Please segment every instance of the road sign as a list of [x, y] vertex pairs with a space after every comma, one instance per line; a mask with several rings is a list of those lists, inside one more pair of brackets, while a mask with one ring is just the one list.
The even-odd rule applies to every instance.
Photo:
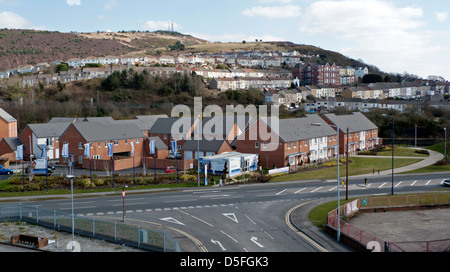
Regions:
[[122, 191], [122, 195], [124, 199], [125, 198], [126, 192], [127, 191]]
[[363, 198], [365, 199], [362, 199], [362, 203], [363, 205], [367, 205], [367, 199]]

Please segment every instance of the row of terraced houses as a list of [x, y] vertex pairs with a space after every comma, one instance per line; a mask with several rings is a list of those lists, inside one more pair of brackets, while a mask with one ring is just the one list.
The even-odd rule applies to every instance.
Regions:
[[[339, 127], [339, 153], [345, 154], [347, 146], [349, 152], [370, 149], [382, 143], [378, 135], [378, 128], [361, 113], [337, 116], [331, 113], [321, 116], [315, 114], [307, 115], [301, 118], [279, 120], [279, 129], [272, 129], [271, 123], [262, 119], [240, 118], [234, 116], [230, 118], [208, 117], [200, 118], [170, 118], [164, 115], [152, 116], [138, 116], [130, 120], [114, 120], [110, 117], [94, 118], [53, 118], [49, 123], [29, 124], [17, 136], [17, 121], [5, 111], [0, 111], [0, 132], [2, 132], [0, 144], [0, 154], [5, 160], [14, 161], [17, 146], [23, 145], [25, 161], [30, 159], [30, 153], [41, 159], [44, 144], [47, 158], [65, 166], [69, 161], [61, 156], [64, 143], [69, 145], [69, 159], [78, 168], [103, 170], [108, 169], [122, 170], [145, 165], [146, 167], [164, 169], [177, 163], [180, 170], [196, 169], [198, 158], [216, 155], [234, 151], [247, 154], [258, 154], [260, 164], [266, 168], [302, 165], [335, 158], [338, 151], [337, 127]], [[169, 158], [171, 151], [171, 142], [175, 139], [181, 156], [177, 161]], [[259, 132], [264, 131], [274, 136], [269, 143]], [[108, 156], [108, 143], [113, 143], [113, 157]], [[150, 154], [149, 142], [155, 143], [155, 154]], [[172, 130], [181, 121], [184, 125], [181, 130]], [[85, 144], [89, 144], [90, 156], [85, 156]], [[249, 137], [255, 133], [256, 137]]]

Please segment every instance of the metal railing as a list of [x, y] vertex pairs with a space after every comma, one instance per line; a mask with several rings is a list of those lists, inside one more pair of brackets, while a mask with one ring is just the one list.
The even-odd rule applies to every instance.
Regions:
[[[399, 242], [391, 242], [385, 241], [354, 226], [342, 219], [351, 218], [354, 214], [367, 208], [386, 208], [427, 205], [446, 204], [450, 202], [449, 194], [431, 193], [426, 194], [421, 194], [379, 197], [363, 199], [358, 199], [339, 207], [339, 212], [341, 219], [339, 222], [340, 233], [357, 241], [369, 249], [369, 245], [379, 245], [377, 250], [383, 252], [385, 251], [390, 252], [450, 252], [450, 239], [431, 241]], [[328, 213], [328, 225], [334, 229], [338, 229], [337, 208]]]
[[[128, 246], [144, 250], [166, 252], [181, 252], [181, 248], [176, 240], [163, 231], [150, 230], [136, 226], [132, 226], [116, 222], [104, 221], [93, 218], [74, 216], [74, 233], [78, 235], [90, 238], [102, 240], [109, 242]], [[30, 223], [60, 231], [72, 233], [72, 215], [54, 210], [53, 211], [42, 209], [36, 206], [29, 206], [21, 204], [15, 204], [13, 205], [0, 205], [0, 221], [15, 222], [17, 221]]]

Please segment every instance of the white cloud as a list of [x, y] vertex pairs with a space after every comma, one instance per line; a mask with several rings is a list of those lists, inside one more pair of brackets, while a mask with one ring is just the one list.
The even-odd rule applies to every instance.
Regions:
[[81, 0], [66, 0], [66, 3], [70, 6], [77, 6], [81, 5]]
[[447, 20], [448, 18], [448, 12], [437, 12], [435, 13], [436, 17], [436, 20], [439, 22], [443, 22]]
[[118, 4], [116, 0], [108, 0], [106, 4], [105, 2], [105, 9], [110, 10], [114, 9], [117, 5]]
[[243, 11], [242, 14], [249, 17], [256, 17], [258, 16], [265, 17], [273, 19], [278, 18], [292, 18], [299, 17], [301, 14], [301, 7], [296, 5], [287, 5], [283, 6], [275, 6], [267, 7], [259, 6], [250, 8]]
[[[378, 0], [342, 0], [336, 1], [320, 0], [312, 3], [305, 11], [299, 23], [299, 32], [311, 38], [324, 41], [321, 45], [356, 59], [361, 58], [387, 72], [397, 72], [402, 73], [406, 71], [425, 77], [433, 72], [429, 71], [431, 67], [436, 70], [445, 71], [446, 67], [442, 64], [450, 60], [443, 61], [442, 56], [448, 55], [448, 48], [436, 46], [434, 41], [442, 36], [448, 37], [448, 33], [424, 30], [424, 13], [421, 7], [415, 6], [398, 7], [392, 1]], [[341, 48], [329, 48], [339, 42]], [[336, 42], [327, 45], [325, 39]]]
[[17, 14], [13, 12], [12, 12], [5, 11], [0, 13], [0, 28], [21, 29], [23, 29], [30, 28], [31, 24], [28, 20]]
[[265, 4], [274, 3], [278, 3], [287, 4], [292, 2], [292, 0], [259, 0], [259, 2]]
[[143, 30], [153, 31], [160, 30], [168, 30], [172, 23], [173, 23], [174, 30], [177, 31], [180, 29], [182, 29], [182, 26], [174, 22], [168, 21], [152, 21], [150, 20], [146, 22], [142, 27]]

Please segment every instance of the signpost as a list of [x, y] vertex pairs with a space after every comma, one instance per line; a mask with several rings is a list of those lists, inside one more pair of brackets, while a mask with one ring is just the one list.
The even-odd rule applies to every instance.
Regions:
[[126, 193], [125, 188], [127, 188], [127, 186], [124, 186], [122, 191], [123, 203], [123, 222], [125, 222], [125, 197]]

